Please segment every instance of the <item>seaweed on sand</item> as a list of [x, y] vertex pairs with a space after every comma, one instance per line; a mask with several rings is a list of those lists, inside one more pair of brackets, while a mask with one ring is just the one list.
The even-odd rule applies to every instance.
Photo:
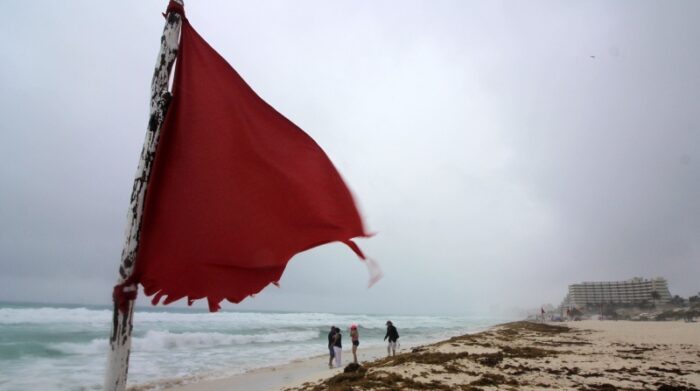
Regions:
[[507, 323], [501, 326], [506, 330], [521, 331], [528, 331], [546, 334], [559, 334], [568, 332], [572, 329], [566, 326], [551, 325], [542, 323], [538, 323], [523, 321]]
[[[568, 332], [570, 328], [527, 322], [515, 322], [501, 326], [499, 330], [455, 337], [445, 342], [415, 348], [410, 352], [377, 360], [362, 367], [354, 372], [342, 373], [314, 385], [305, 385], [301, 389], [308, 391], [321, 391], [380, 390], [384, 391], [403, 390], [458, 390], [473, 391], [480, 390], [479, 386], [486, 387], [518, 387], [518, 381], [511, 377], [534, 369], [521, 366], [514, 367], [507, 364], [503, 367], [516, 370], [506, 374], [497, 374], [481, 371], [475, 372], [467, 362], [473, 362], [483, 369], [487, 367], [493, 368], [500, 365], [507, 358], [535, 359], [559, 355], [565, 352], [534, 347], [507, 344], [514, 339], [526, 337], [524, 334], [547, 335], [555, 335]], [[431, 349], [448, 343], [453, 346], [458, 344], [486, 346], [499, 350], [487, 353], [451, 352], [435, 351]], [[393, 370], [386, 370], [407, 364], [426, 365], [430, 367], [420, 372], [419, 376], [407, 374], [402, 375]], [[469, 375], [468, 384], [447, 384], [453, 382], [445, 375], [458, 373]], [[543, 383], [542, 387], [549, 386]]]
[[694, 387], [690, 387], [679, 385], [660, 384], [658, 388], [658, 391], [698, 391], [698, 389]]
[[617, 391], [618, 389], [617, 387], [611, 384], [607, 383], [602, 383], [604, 384], [597, 384], [587, 385], [581, 386], [580, 390], [585, 391]]
[[421, 364], [438, 365], [444, 364], [459, 359], [469, 357], [469, 352], [452, 353], [436, 352], [425, 352], [416, 354], [406, 353], [378, 360], [368, 365], [370, 367], [382, 367], [395, 366], [410, 362]]
[[504, 346], [500, 348], [506, 357], [519, 358], [529, 358], [527, 359], [538, 358], [555, 356], [563, 352], [548, 350], [532, 347], [531, 346], [519, 347]]
[[505, 384], [512, 385], [518, 385], [517, 381], [513, 379], [509, 379], [502, 375], [498, 374], [484, 373], [480, 378], [476, 380], [471, 382], [470, 385], [475, 386], [497, 386]]
[[442, 383], [438, 380], [434, 380], [429, 382], [419, 382], [395, 373], [377, 372], [361, 373], [355, 372], [351, 374], [341, 373], [320, 384], [315, 385], [307, 390], [312, 391], [340, 391], [363, 390], [383, 390], [387, 391], [412, 390], [438, 390], [443, 391], [455, 389], [453, 387]]

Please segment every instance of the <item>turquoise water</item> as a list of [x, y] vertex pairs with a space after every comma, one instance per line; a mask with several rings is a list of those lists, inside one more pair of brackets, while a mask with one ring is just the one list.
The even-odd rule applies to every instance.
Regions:
[[[353, 323], [359, 323], [362, 347], [382, 345], [386, 320], [391, 319], [398, 328], [404, 343], [426, 342], [477, 330], [504, 321], [500, 319], [462, 316], [420, 316], [313, 313], [243, 312], [226, 311], [210, 313], [203, 310], [162, 307], [150, 307], [136, 309], [129, 375], [129, 385], [151, 385], [155, 390], [163, 380], [178, 378], [213, 378], [226, 376], [256, 368], [288, 362], [300, 358], [326, 353], [326, 335], [331, 324], [345, 330]], [[111, 306], [68, 306], [0, 303], [0, 390], [101, 390], [105, 367], [111, 318]]]

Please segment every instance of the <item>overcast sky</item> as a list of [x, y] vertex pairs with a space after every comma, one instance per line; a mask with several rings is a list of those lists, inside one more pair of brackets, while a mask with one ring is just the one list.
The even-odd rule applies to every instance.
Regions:
[[[561, 302], [571, 282], [665, 276], [673, 294], [687, 296], [700, 290], [700, 9], [698, 1], [512, 1], [189, 1], [185, 8], [192, 24], [233, 66], [263, 98], [307, 132], [325, 149], [355, 194], [373, 238], [359, 241], [364, 250], [381, 264], [386, 277], [368, 291], [366, 269], [344, 245], [330, 244], [296, 256], [290, 263], [278, 288], [272, 286], [238, 306], [227, 304], [223, 308], [356, 312], [467, 314]], [[165, 1], [7, 1], [0, 17], [0, 300], [84, 303], [108, 303], [117, 275], [130, 192], [147, 124], [150, 83], [162, 30]]]

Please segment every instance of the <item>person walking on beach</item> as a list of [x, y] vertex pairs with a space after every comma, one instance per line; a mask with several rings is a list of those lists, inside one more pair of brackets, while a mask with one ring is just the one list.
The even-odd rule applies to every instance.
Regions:
[[352, 341], [352, 345], [353, 361], [356, 365], [358, 362], [356, 352], [359, 345], [359, 335], [358, 328], [356, 324], [352, 324], [350, 328], [350, 336]]
[[398, 331], [391, 321], [386, 322], [387, 327], [387, 331], [384, 339], [386, 341], [388, 337], [387, 355], [395, 356], [397, 341], [399, 337]]
[[341, 357], [342, 349], [342, 336], [341, 331], [339, 328], [335, 328], [334, 342], [333, 347], [335, 359], [336, 367], [341, 367], [342, 363]]
[[335, 326], [331, 326], [330, 332], [328, 334], [328, 347], [330, 356], [329, 359], [329, 368], [333, 368], [333, 360], [335, 356], [334, 352], [335, 334]]

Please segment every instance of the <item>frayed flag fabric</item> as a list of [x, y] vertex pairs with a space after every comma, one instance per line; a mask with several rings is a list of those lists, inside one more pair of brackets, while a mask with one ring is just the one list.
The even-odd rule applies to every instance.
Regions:
[[187, 20], [183, 18], [171, 100], [162, 128], [147, 190], [134, 272], [123, 285], [141, 283], [147, 296], [153, 295], [154, 304], [164, 298], [164, 305], [184, 297], [190, 302], [206, 297], [211, 311], [216, 311], [223, 299], [236, 303], [260, 291], [269, 284], [278, 282], [289, 260], [296, 254], [320, 245], [337, 241], [347, 244], [369, 267], [371, 285], [381, 277], [381, 272], [374, 261], [366, 259], [352, 238], [368, 236], [351, 193], [329, 158], [311, 137], [260, 98], [229, 64], [197, 33]]

